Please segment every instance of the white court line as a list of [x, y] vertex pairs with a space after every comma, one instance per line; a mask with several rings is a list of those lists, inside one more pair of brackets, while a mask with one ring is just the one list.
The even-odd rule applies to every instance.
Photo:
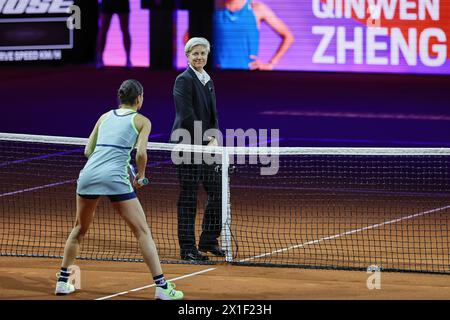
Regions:
[[376, 224], [358, 229], [353, 230], [331, 236], [321, 238], [317, 240], [314, 240], [300, 244], [285, 248], [266, 253], [262, 254], [252, 257], [240, 260], [239, 262], [244, 262], [275, 254], [287, 251], [292, 249], [301, 248], [312, 244], [316, 244], [328, 240], [330, 240], [356, 233], [371, 229], [377, 228], [386, 225], [391, 224], [405, 220], [413, 219], [414, 218], [428, 214], [448, 209], [450, 209], [450, 205], [434, 209], [411, 215], [403, 217], [377, 224]]
[[[150, 285], [145, 286], [138, 288], [137, 288], [111, 295], [95, 299], [96, 300], [104, 300], [108, 299], [122, 295], [129, 294], [127, 293], [139, 291], [148, 288], [156, 286], [154, 285], [156, 284], [152, 284]], [[169, 281], [174, 281], [182, 279], [196, 275], [208, 272], [217, 269], [215, 268], [210, 268], [208, 269], [207, 269], [196, 272], [182, 276], [170, 279], [167, 280]]]
[[2, 197], [14, 195], [22, 193], [27, 192], [48, 188], [61, 185], [63, 184], [72, 183], [78, 180], [74, 179], [71, 179], [73, 180], [69, 180], [53, 183], [49, 184], [25, 189], [0, 194], [0, 198]]
[[[331, 236], [325, 237], [286, 248], [281, 249], [259, 255], [252, 257], [240, 260], [239, 262], [244, 262], [267, 256], [277, 253], [284, 252], [293, 249], [300, 248], [304, 247], [308, 245], [315, 244], [328, 240], [336, 239], [337, 238], [348, 235], [353, 234], [387, 225], [411, 219], [444, 210], [450, 209], [450, 205], [439, 208], [437, 208], [426, 211], [423, 212], [402, 217], [365, 227], [341, 233]], [[134, 292], [138, 291], [155, 286], [155, 284], [151, 284], [146, 286], [121, 292], [119, 293], [104, 297], [95, 299], [96, 300], [104, 300]], [[217, 268], [210, 268], [204, 270], [171, 279], [168, 281], [174, 281], [189, 277], [211, 271]]]
[[353, 112], [334, 112], [312, 111], [303, 111], [285, 110], [279, 111], [270, 110], [266, 111], [260, 112], [260, 114], [265, 115], [288, 116], [311, 117], [324, 117], [343, 118], [380, 119], [403, 120], [420, 120], [443, 121], [450, 121], [450, 116], [443, 114], [440, 115], [436, 114], [410, 114], [388, 113], [375, 113]]

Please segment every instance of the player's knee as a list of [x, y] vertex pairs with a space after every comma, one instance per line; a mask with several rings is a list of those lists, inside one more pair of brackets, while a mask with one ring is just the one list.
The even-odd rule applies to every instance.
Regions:
[[73, 237], [80, 241], [84, 237], [88, 230], [88, 228], [79, 224], [75, 226], [73, 230]]
[[142, 225], [138, 225], [133, 228], [133, 232], [137, 238], [149, 236], [151, 234], [149, 228], [146, 226]]
[[79, 237], [84, 237], [86, 234], [88, 230], [88, 228], [86, 227], [81, 227], [79, 233]]

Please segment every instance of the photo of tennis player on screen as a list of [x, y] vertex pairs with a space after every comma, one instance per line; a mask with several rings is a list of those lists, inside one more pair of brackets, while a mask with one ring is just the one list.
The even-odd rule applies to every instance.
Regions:
[[[289, 28], [268, 5], [260, 1], [252, 0], [216, 0], [216, 7], [213, 18], [214, 34], [214, 64], [216, 68], [224, 69], [273, 70], [279, 61], [289, 49], [294, 41], [294, 37]], [[282, 40], [278, 48], [274, 48], [274, 53], [269, 61], [260, 61], [259, 54], [260, 41], [265, 39], [260, 39], [260, 29], [262, 23], [267, 23], [269, 27], [279, 35]]]

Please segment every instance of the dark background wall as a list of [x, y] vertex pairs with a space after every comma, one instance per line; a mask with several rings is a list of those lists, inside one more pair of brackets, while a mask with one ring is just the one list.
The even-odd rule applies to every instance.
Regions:
[[[402, 75], [280, 72], [260, 72], [216, 71], [210, 73], [215, 82], [221, 129], [254, 128], [280, 129], [281, 145], [298, 146], [312, 145], [407, 146], [450, 146], [450, 77]], [[130, 71], [122, 68], [108, 68], [100, 71], [88, 65], [74, 65], [70, 66], [3, 67], [0, 73], [0, 104], [2, 111], [0, 121], [0, 132], [6, 132], [87, 137], [100, 114], [117, 107], [116, 92], [121, 82], [131, 77], [144, 83], [145, 99], [142, 113], [150, 118], [153, 124], [152, 141], [168, 141], [175, 113], [173, 104], [172, 89], [175, 78], [180, 71], [156, 71], [143, 68], [136, 68]]]

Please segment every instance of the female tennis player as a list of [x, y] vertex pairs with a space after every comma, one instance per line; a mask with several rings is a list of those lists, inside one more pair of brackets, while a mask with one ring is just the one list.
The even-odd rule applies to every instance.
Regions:
[[[89, 159], [80, 173], [77, 185], [77, 204], [75, 225], [66, 242], [62, 264], [56, 286], [55, 294], [69, 294], [75, 291], [75, 287], [68, 281], [70, 274], [68, 267], [73, 264], [78, 253], [81, 241], [91, 225], [100, 196], [104, 195], [108, 196], [114, 207], [130, 227], [139, 243], [144, 260], [151, 272], [156, 285], [155, 298], [163, 300], [178, 300], [183, 298], [183, 293], [175, 289], [175, 285], [171, 282], [165, 280], [156, 247], [142, 207], [133, 189], [142, 187], [139, 182], [145, 177], [147, 158], [147, 145], [151, 127], [150, 121], [138, 112], [142, 106], [143, 100], [143, 87], [137, 80], [126, 80], [121, 85], [118, 92], [118, 97], [120, 104], [119, 109], [112, 110], [102, 115], [97, 122], [88, 140], [85, 150], [85, 155]], [[131, 185], [127, 172], [131, 152], [136, 145], [137, 150], [136, 155], [137, 172]]]

